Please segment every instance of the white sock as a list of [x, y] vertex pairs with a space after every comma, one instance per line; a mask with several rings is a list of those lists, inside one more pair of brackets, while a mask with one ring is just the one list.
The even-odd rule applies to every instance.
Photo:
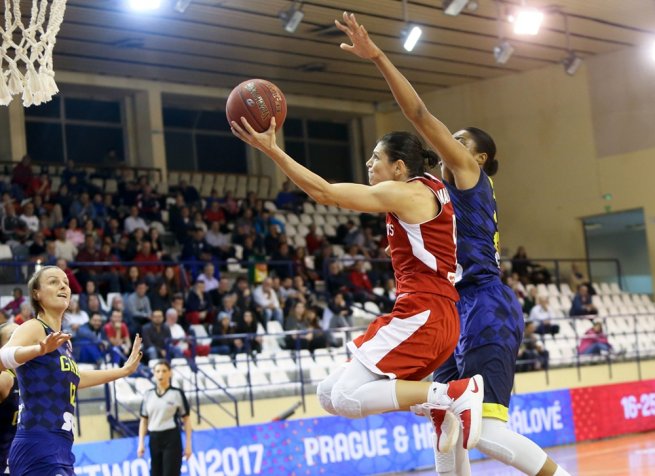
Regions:
[[441, 397], [447, 395], [448, 385], [443, 383], [433, 382], [430, 386], [428, 391], [427, 398], [427, 403], [443, 403]]
[[558, 466], [553, 476], [571, 476], [565, 469], [560, 466]]

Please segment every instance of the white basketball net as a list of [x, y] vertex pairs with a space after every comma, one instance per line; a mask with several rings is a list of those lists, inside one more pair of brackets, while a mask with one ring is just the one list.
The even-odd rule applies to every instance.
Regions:
[[20, 0], [4, 0], [4, 25], [0, 24], [0, 33], [2, 37], [2, 43], [0, 47], [0, 105], [8, 105], [15, 95], [22, 94], [22, 102], [25, 107], [36, 105], [49, 101], [58, 91], [54, 78], [52, 55], [57, 36], [63, 19], [67, 0], [33, 0], [29, 25], [25, 27], [21, 19]]

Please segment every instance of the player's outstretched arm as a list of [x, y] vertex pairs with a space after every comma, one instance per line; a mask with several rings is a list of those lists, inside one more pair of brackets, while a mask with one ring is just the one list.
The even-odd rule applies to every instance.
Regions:
[[60, 346], [71, 339], [71, 335], [61, 332], [54, 332], [46, 336], [43, 327], [36, 321], [31, 321], [16, 329], [7, 344], [0, 349], [0, 370], [12, 369], [40, 356], [52, 352]]
[[352, 44], [341, 43], [340, 48], [361, 58], [371, 60], [378, 68], [387, 82], [396, 101], [406, 117], [420, 133], [423, 137], [438, 153], [448, 169], [452, 171], [456, 178], [458, 187], [467, 188], [476, 184], [479, 177], [479, 167], [473, 156], [465, 147], [452, 137], [451, 133], [444, 124], [428, 111], [423, 101], [407, 79], [393, 64], [380, 48], [370, 38], [364, 26], [358, 23], [354, 14], [343, 12], [343, 24], [335, 19], [335, 26], [348, 36]]
[[99, 370], [90, 370], [80, 371], [80, 376], [79, 389], [105, 384], [130, 375], [136, 371], [141, 360], [142, 356], [141, 348], [142, 344], [142, 338], [137, 334], [135, 338], [131, 353], [123, 367], [119, 368]]
[[269, 129], [261, 133], [255, 131], [246, 119], [241, 117], [242, 125], [233, 120], [231, 124], [233, 134], [245, 142], [261, 151], [270, 157], [292, 181], [318, 203], [372, 213], [395, 212], [401, 211], [414, 204], [416, 199], [417, 188], [407, 183], [388, 181], [373, 186], [351, 183], [344, 183], [332, 184], [297, 162], [277, 146], [275, 139], [275, 119], [272, 117]]

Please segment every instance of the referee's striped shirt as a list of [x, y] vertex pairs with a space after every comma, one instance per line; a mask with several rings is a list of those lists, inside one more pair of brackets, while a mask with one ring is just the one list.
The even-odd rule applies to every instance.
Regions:
[[147, 391], [141, 406], [140, 416], [148, 418], [148, 432], [157, 432], [180, 428], [180, 418], [184, 417], [189, 415], [189, 405], [184, 393], [181, 389], [171, 386], [160, 396], [155, 388]]

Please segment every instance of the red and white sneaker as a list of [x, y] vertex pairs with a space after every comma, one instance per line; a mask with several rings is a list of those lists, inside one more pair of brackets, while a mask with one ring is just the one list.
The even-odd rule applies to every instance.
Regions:
[[463, 447], [466, 449], [473, 449], [477, 444], [480, 437], [482, 421], [482, 408], [484, 392], [484, 382], [482, 376], [478, 374], [470, 378], [463, 379], [449, 382], [448, 385], [447, 395], [453, 400], [449, 408], [459, 419], [462, 425], [463, 437]]
[[435, 448], [438, 453], [448, 453], [454, 446], [458, 440], [460, 429], [460, 423], [454, 413], [448, 409], [448, 405], [442, 405], [431, 403], [422, 403], [424, 404], [411, 406], [411, 409], [415, 414], [424, 416], [432, 423], [435, 434]]

